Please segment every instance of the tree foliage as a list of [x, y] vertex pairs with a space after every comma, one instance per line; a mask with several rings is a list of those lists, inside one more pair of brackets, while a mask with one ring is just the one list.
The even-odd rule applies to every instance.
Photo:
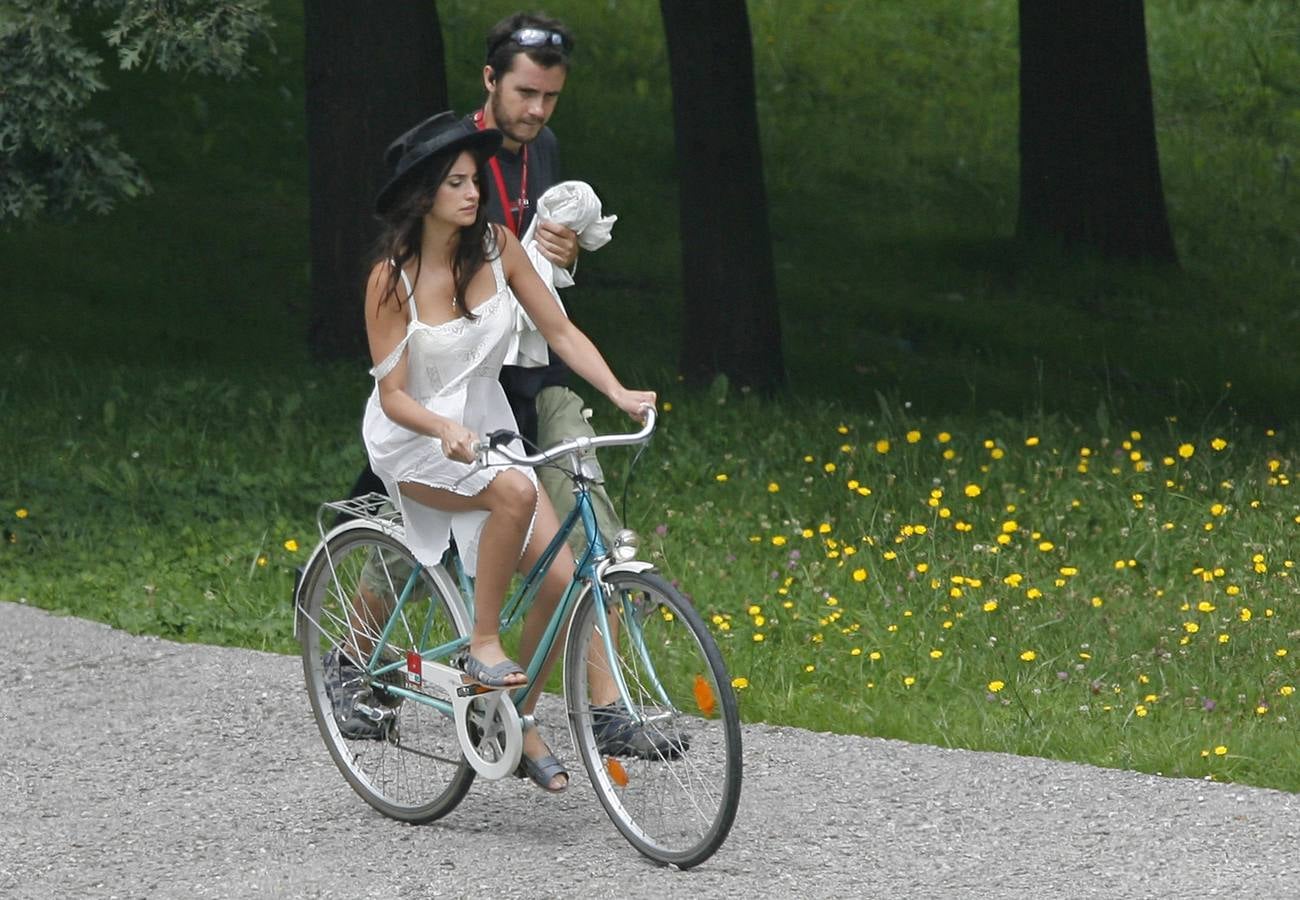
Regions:
[[88, 112], [91, 98], [107, 86], [100, 74], [103, 58], [82, 40], [88, 22], [100, 23], [99, 36], [124, 71], [149, 67], [231, 78], [248, 70], [248, 50], [254, 39], [267, 34], [271, 24], [265, 0], [25, 0], [0, 0], [0, 224], [84, 210], [105, 214], [119, 200], [149, 191], [144, 173], [111, 132]]

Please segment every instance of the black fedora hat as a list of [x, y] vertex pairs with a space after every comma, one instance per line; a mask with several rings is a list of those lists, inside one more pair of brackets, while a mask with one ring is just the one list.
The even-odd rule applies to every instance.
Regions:
[[449, 110], [436, 114], [413, 127], [393, 141], [385, 152], [385, 161], [391, 172], [386, 184], [380, 190], [376, 200], [376, 211], [382, 215], [388, 211], [400, 191], [416, 173], [420, 165], [437, 153], [451, 149], [476, 151], [490, 157], [501, 145], [502, 133], [495, 129], [479, 130]]

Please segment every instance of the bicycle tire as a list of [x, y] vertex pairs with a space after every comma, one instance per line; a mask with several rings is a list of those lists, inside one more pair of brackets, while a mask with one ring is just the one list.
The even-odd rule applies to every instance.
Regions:
[[691, 603], [662, 577], [651, 572], [616, 571], [606, 576], [609, 609], [617, 610], [616, 646], [619, 666], [633, 703], [647, 719], [640, 753], [611, 741], [606, 730], [603, 753], [599, 734], [611, 724], [607, 708], [593, 707], [591, 687], [599, 672], [608, 670], [595, 616], [603, 614], [590, 588], [579, 602], [566, 640], [564, 683], [572, 738], [603, 807], [623, 836], [641, 853], [658, 863], [687, 869], [709, 859], [728, 837], [739, 804], [742, 776], [741, 732], [735, 696], [718, 647]]
[[[360, 608], [393, 606], [416, 564], [410, 552], [392, 534], [369, 523], [353, 522], [332, 531], [307, 566], [297, 594], [297, 612], [305, 681], [313, 715], [333, 761], [352, 788], [370, 805], [388, 817], [418, 825], [447, 815], [464, 797], [476, 776], [458, 745], [455, 720], [432, 706], [384, 693], [385, 680], [362, 674], [369, 692], [367, 703], [386, 716], [381, 738], [358, 738], [343, 733], [349, 724], [337, 716], [326, 681], [326, 654], [345, 648], [349, 657], [366, 656], [382, 632], [382, 621]], [[380, 658], [386, 662], [405, 659], [408, 650], [441, 644], [467, 634], [471, 623], [452, 584], [427, 568], [423, 570]], [[392, 682], [436, 696], [429, 684], [414, 688], [404, 666], [384, 676]]]

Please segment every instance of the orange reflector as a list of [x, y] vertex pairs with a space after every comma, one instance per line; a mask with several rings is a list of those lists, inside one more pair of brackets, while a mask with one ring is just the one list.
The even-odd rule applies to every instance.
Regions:
[[606, 758], [606, 767], [612, 781], [620, 787], [626, 787], [629, 781], [627, 772], [619, 760], [612, 757]]
[[698, 707], [705, 716], [711, 716], [716, 708], [716, 702], [713, 690], [709, 682], [702, 675], [696, 674], [694, 682], [694, 696]]

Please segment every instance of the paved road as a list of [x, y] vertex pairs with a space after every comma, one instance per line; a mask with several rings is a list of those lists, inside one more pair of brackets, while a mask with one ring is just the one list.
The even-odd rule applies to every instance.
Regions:
[[[1300, 896], [1300, 795], [1135, 774], [1039, 760], [760, 726], [746, 727], [746, 779], [741, 810], [730, 839], [711, 861], [687, 873], [661, 869], [642, 860], [610, 825], [580, 772], [568, 793], [556, 799], [520, 782], [476, 783], [466, 801], [442, 823], [416, 828], [385, 820], [356, 798], [334, 768], [310, 718], [296, 658], [135, 637], [83, 620], [55, 617], [20, 604], [0, 603], [6, 674], [0, 684], [0, 897], [346, 897], [638, 897], [1125, 898], [1250, 897], [1255, 900]], [[553, 728], [561, 755], [576, 758]]]

